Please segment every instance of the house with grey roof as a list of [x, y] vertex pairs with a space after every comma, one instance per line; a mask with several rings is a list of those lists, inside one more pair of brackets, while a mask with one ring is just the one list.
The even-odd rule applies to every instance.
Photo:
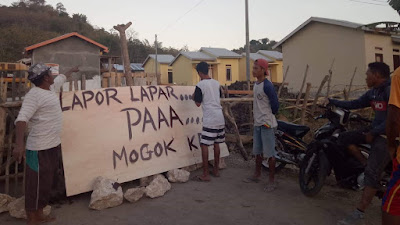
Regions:
[[302, 84], [303, 76], [307, 64], [309, 66], [307, 82], [311, 82], [312, 86], [317, 88], [320, 84], [324, 77], [332, 67], [331, 91], [342, 91], [349, 86], [354, 73], [353, 86], [365, 86], [365, 74], [369, 63], [374, 62], [383, 62], [389, 65], [392, 71], [400, 65], [400, 41], [398, 31], [398, 22], [380, 22], [372, 24], [361, 24], [347, 21], [324, 18], [311, 17], [276, 44], [274, 48], [282, 48], [284, 69], [290, 67], [287, 78], [288, 86], [294, 92], [298, 92]]
[[157, 60], [157, 73], [161, 75], [161, 84], [170, 84], [174, 83], [173, 78], [173, 72], [172, 68], [168, 65], [173, 61], [175, 57], [173, 55], [165, 54], [157, 54], [157, 59], [155, 54], [149, 54], [148, 56], [143, 63], [142, 66], [143, 67], [145, 72], [150, 74], [154, 74], [156, 73], [155, 69], [156, 61]]
[[199, 62], [204, 61], [210, 65], [209, 70], [209, 75], [214, 79], [218, 80], [221, 85], [228, 85], [235, 82], [239, 80], [239, 60], [243, 57], [236, 53], [223, 48], [208, 48], [202, 47], [199, 51], [187, 52], [181, 51], [170, 64], [173, 67], [175, 83], [181, 85], [193, 85], [197, 84], [200, 80], [196, 70], [194, 69]]
[[[268, 74], [270, 74], [266, 77], [271, 81], [275, 83], [282, 83], [283, 77], [283, 68], [282, 53], [275, 51], [260, 50], [256, 53], [250, 53], [250, 81], [256, 81], [256, 77], [255, 79], [252, 75], [254, 61], [258, 59], [262, 59], [266, 60], [269, 64]], [[240, 59], [240, 66], [239, 64], [240, 70], [240, 81], [245, 81], [247, 80], [246, 73], [246, 53], [242, 53], [243, 58]]]

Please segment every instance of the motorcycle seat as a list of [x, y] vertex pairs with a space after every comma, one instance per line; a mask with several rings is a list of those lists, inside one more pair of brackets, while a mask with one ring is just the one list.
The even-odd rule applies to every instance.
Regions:
[[300, 138], [304, 137], [310, 130], [310, 129], [308, 126], [300, 125], [288, 122], [286, 122], [278, 120], [278, 130], [280, 130], [289, 134], [295, 137]]

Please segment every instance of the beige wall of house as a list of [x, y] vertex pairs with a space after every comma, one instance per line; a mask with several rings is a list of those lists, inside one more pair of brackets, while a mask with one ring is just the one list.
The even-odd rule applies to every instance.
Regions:
[[191, 60], [183, 56], [179, 56], [179, 58], [174, 62], [172, 66], [173, 74], [173, 81], [178, 85], [184, 85], [184, 86], [188, 85], [193, 85], [193, 76], [192, 65]]
[[[269, 63], [269, 67], [271, 74], [269, 79], [273, 82], [281, 83], [283, 79], [283, 61], [276, 61], [273, 63]], [[246, 75], [246, 58], [244, 57], [239, 60], [239, 80], [241, 81], [245, 81], [247, 80]], [[256, 81], [256, 77], [255, 79], [252, 74], [254, 62], [253, 60], [250, 60], [250, 81]]]
[[351, 77], [356, 66], [358, 69], [353, 84], [356, 85], [365, 85], [366, 58], [365, 54], [364, 31], [338, 26], [312, 22], [287, 40], [282, 46], [282, 51], [284, 58], [284, 66], [283, 71], [285, 71], [287, 66], [290, 66], [289, 73], [287, 79], [289, 89], [293, 91], [299, 91], [301, 86], [306, 65], [309, 64], [309, 72], [307, 82], [311, 82], [315, 92], [319, 86], [324, 76], [328, 74], [328, 71], [332, 63], [333, 59], [336, 59], [333, 68], [333, 76], [331, 86], [334, 90], [341, 90], [350, 83]]
[[366, 61], [366, 65], [367, 65], [371, 62], [375, 62], [376, 60], [376, 54], [382, 54], [383, 58], [383, 62], [389, 65], [391, 71], [395, 70], [394, 69], [394, 62], [393, 55], [400, 55], [400, 45], [398, 44], [393, 43], [391, 36], [387, 35], [370, 33], [365, 33], [365, 39]]
[[[157, 68], [158, 73], [162, 74], [161, 75], [161, 84], [168, 84], [168, 69], [173, 69], [167, 64], [162, 64], [158, 63]], [[155, 61], [152, 57], [151, 59], [150, 57], [144, 66], [144, 69], [146, 73], [150, 73], [154, 74], [155, 72], [155, 64], [154, 66]]]
[[[230, 59], [218, 58], [216, 68], [217, 66], [217, 77], [213, 78], [219, 81], [221, 85], [229, 85], [237, 81], [239, 81], [239, 59]], [[227, 69], [230, 68], [231, 78], [230, 80], [227, 80]]]

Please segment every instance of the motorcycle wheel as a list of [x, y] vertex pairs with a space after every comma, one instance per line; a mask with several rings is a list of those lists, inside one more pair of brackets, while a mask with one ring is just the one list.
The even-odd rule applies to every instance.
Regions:
[[[300, 188], [303, 194], [309, 197], [312, 197], [319, 193], [323, 186], [327, 175], [327, 166], [322, 157], [314, 151], [309, 151], [305, 156], [303, 160], [300, 165], [299, 172], [299, 182]], [[306, 171], [308, 167], [308, 174]]]
[[[282, 140], [279, 139], [281, 138], [276, 137], [276, 145], [275, 149], [279, 157], [280, 153], [279, 155], [280, 152], [284, 152], [284, 145]], [[276, 159], [275, 170], [276, 173], [283, 169], [286, 165], [286, 162], [282, 161], [283, 160]], [[266, 171], [270, 171], [269, 166], [269, 164], [267, 159], [264, 159], [262, 163], [263, 167]]]

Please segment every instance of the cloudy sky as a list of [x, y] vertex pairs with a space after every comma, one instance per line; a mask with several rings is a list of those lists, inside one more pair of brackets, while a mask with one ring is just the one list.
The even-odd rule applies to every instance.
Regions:
[[[115, 0], [111, 1], [101, 0], [92, 1], [84, 0], [47, 0], [47, 3], [54, 6], [61, 1], [70, 15], [77, 13], [85, 14], [92, 25], [110, 30], [114, 25], [131, 21], [133, 23], [132, 27], [138, 34], [139, 40], [147, 39], [151, 42], [155, 41], [153, 35], [157, 34], [164, 47], [169, 46], [180, 48], [186, 45], [192, 50], [196, 50], [202, 47], [222, 47], [230, 49], [241, 47], [245, 42], [245, 0]], [[250, 30], [250, 39], [260, 39], [266, 37], [278, 41], [284, 37], [311, 16], [337, 19], [366, 24], [381, 21], [395, 21], [400, 22], [400, 16], [383, 0], [270, 0], [249, 0]], [[17, 0], [0, 0], [0, 4], [9, 5]]]

